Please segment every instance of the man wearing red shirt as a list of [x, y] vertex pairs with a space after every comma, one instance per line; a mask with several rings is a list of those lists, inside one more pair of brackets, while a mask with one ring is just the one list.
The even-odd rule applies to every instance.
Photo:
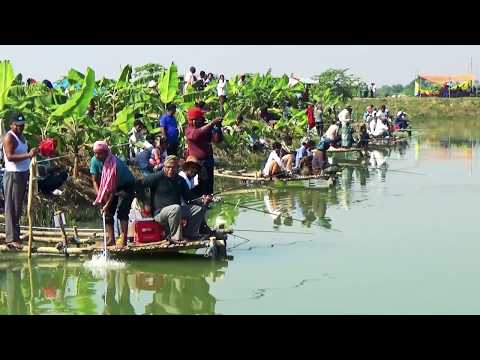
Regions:
[[214, 165], [212, 141], [216, 142], [221, 140], [222, 135], [221, 126], [222, 118], [217, 118], [206, 124], [205, 115], [204, 103], [200, 102], [196, 107], [189, 109], [187, 113], [188, 125], [185, 133], [187, 145], [187, 156], [194, 156], [201, 162], [206, 171], [206, 179], [199, 178], [199, 186], [203, 195], [213, 194], [214, 176]]

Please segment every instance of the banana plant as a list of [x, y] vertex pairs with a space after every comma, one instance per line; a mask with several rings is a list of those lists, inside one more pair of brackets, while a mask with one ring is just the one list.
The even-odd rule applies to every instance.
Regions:
[[50, 116], [46, 126], [48, 132], [49, 126], [54, 126], [53, 132], [60, 132], [64, 135], [61, 139], [67, 148], [73, 152], [74, 157], [73, 178], [78, 177], [78, 167], [79, 153], [81, 148], [85, 143], [85, 138], [86, 134], [91, 132], [88, 126], [88, 119], [85, 113], [88, 106], [93, 96], [95, 85], [95, 72], [88, 67], [83, 81], [81, 89], [75, 93], [63, 104], [57, 106]]
[[13, 68], [9, 60], [4, 60], [0, 62], [0, 113], [3, 119], [4, 114], [3, 110], [4, 110], [7, 99], [8, 93], [15, 79]]

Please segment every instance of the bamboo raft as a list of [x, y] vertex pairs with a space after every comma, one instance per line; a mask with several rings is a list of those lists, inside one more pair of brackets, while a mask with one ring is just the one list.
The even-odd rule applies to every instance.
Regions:
[[298, 186], [305, 187], [311, 187], [324, 188], [332, 186], [335, 183], [338, 172], [330, 173], [325, 173], [318, 175], [309, 175], [305, 176], [299, 175], [294, 175], [290, 177], [276, 178], [263, 177], [261, 172], [254, 172], [232, 171], [219, 169], [214, 171], [214, 176], [239, 180], [256, 183], [260, 185], [279, 187], [291, 186], [298, 187]]
[[357, 148], [353, 147], [349, 148], [336, 148], [331, 146], [325, 151], [328, 153], [334, 154], [339, 153], [357, 153], [361, 155], [359, 156], [363, 156], [363, 149], [361, 148]]
[[[104, 251], [103, 242], [103, 229], [87, 229], [65, 228], [66, 237], [60, 228], [51, 228], [33, 227], [33, 235], [31, 251], [32, 255], [63, 256], [91, 256], [95, 254], [99, 254]], [[121, 258], [127, 257], [177, 253], [182, 251], [195, 250], [212, 247], [221, 248], [226, 246], [227, 234], [231, 233], [231, 231], [218, 232], [217, 237], [212, 237], [204, 240], [188, 242], [183, 244], [172, 244], [167, 240], [145, 244], [129, 244], [121, 249], [114, 246], [106, 247], [110, 256]], [[4, 228], [0, 234], [0, 253], [6, 253], [14, 255], [28, 255], [28, 246], [24, 244], [23, 249], [15, 251], [9, 250], [5, 244], [5, 237]], [[27, 226], [21, 226], [21, 240], [27, 240], [29, 235]]]

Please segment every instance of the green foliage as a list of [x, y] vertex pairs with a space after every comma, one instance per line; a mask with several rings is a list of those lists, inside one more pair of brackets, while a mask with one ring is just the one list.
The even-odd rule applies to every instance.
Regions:
[[149, 63], [138, 67], [134, 68], [133, 81], [135, 85], [141, 85], [145, 86], [152, 80], [157, 82], [164, 68], [162, 65]]
[[324, 99], [327, 92], [331, 92], [327, 95], [327, 99], [337, 99], [344, 104], [358, 94], [359, 79], [347, 74], [348, 69], [330, 69], [313, 78], [317, 79], [317, 83], [312, 86], [311, 94], [319, 99]]
[[66, 77], [70, 84], [72, 85], [76, 83], [84, 81], [85, 75], [74, 69], [70, 69], [69, 73], [68, 73], [67, 77]]
[[[304, 100], [299, 100], [306, 92], [306, 85], [298, 83], [292, 87], [288, 75], [276, 77], [269, 72], [265, 74], [246, 74], [245, 81], [239, 84], [239, 76], [231, 77], [227, 83], [227, 101], [220, 107], [216, 90], [217, 81], [213, 81], [200, 92], [189, 85], [183, 94], [177, 67], [173, 63], [167, 68], [157, 64], [148, 64], [132, 69], [131, 65], [124, 66], [117, 80], [104, 78], [95, 81], [95, 73], [89, 67], [84, 74], [72, 68], [65, 78], [70, 84], [67, 95], [60, 89], [49, 89], [41, 83], [29, 86], [22, 85], [20, 75], [15, 77], [10, 63], [6, 61], [0, 65], [0, 96], [4, 94], [4, 102], [0, 109], [3, 116], [7, 111], [21, 110], [29, 120], [25, 132], [32, 144], [37, 144], [39, 137], [54, 136], [59, 140], [61, 149], [77, 155], [96, 140], [105, 139], [112, 145], [126, 143], [134, 121], [135, 112], [143, 113], [146, 126], [151, 133], [158, 132], [158, 119], [166, 110], [167, 103], [175, 103], [177, 107], [176, 119], [179, 125], [181, 146], [183, 146], [188, 109], [201, 100], [208, 104], [207, 121], [221, 115], [225, 129], [224, 142], [216, 145], [218, 150], [231, 155], [251, 151], [251, 147], [260, 137], [269, 141], [288, 134], [297, 139], [305, 135], [307, 121]], [[321, 101], [325, 107], [337, 106], [350, 99], [358, 89], [359, 82], [345, 71], [331, 69], [318, 76], [318, 82], [310, 87], [310, 100]], [[265, 107], [279, 119], [273, 124], [268, 124], [259, 117], [260, 110]], [[243, 130], [239, 132], [235, 121], [240, 113], [244, 117]], [[94, 112], [85, 112], [92, 99], [96, 108]], [[152, 79], [158, 85], [154, 88], [147, 86]]]
[[93, 70], [87, 67], [87, 74], [83, 81], [83, 84], [81, 90], [77, 92], [65, 103], [57, 107], [53, 113], [51, 114], [51, 118], [65, 118], [74, 114], [83, 114], [86, 110], [89, 103], [93, 96], [93, 92], [95, 84], [95, 74]]
[[0, 112], [4, 109], [7, 98], [8, 93], [11, 86], [15, 78], [13, 68], [9, 60], [4, 60], [0, 62]]
[[162, 75], [159, 82], [158, 87], [160, 94], [160, 100], [165, 104], [172, 102], [176, 96], [177, 92], [179, 89], [179, 81], [178, 76], [177, 67], [172, 63], [167, 70], [162, 72]]
[[129, 65], [128, 65], [124, 67], [119, 78], [116, 83], [115, 88], [118, 89], [122, 88], [128, 85], [132, 75], [132, 67]]

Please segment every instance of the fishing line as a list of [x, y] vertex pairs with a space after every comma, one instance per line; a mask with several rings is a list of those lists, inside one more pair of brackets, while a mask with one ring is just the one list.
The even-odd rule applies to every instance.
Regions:
[[[274, 215], [276, 216], [278, 215], [267, 211], [253, 208], [241, 205], [235, 204], [222, 200], [225, 204], [230, 205], [236, 207], [242, 208], [270, 215]], [[341, 230], [333, 229], [326, 229], [323, 227], [319, 225], [312, 222], [311, 224], [319, 227], [323, 229], [323, 230], [330, 231], [341, 232]], [[302, 224], [306, 224], [307, 222], [306, 220], [302, 220], [294, 218], [291, 219], [294, 221], [296, 221], [302, 223]]]
[[305, 232], [287, 232], [283, 231], [267, 230], [246, 229], [245, 229], [234, 229], [234, 232], [251, 232], [268, 233], [287, 234], [296, 234], [313, 235], [313, 233]]
[[71, 155], [62, 155], [64, 156], [60, 156], [46, 159], [37, 161], [37, 163], [40, 163], [54, 160], [64, 158], [71, 157]]

